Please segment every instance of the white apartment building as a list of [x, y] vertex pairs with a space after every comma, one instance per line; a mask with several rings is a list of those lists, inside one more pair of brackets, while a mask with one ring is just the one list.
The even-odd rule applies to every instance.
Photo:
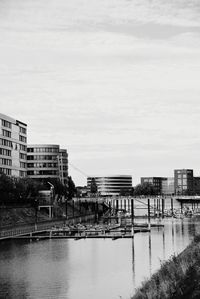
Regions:
[[0, 171], [10, 176], [23, 177], [27, 176], [27, 125], [19, 120], [16, 120], [10, 117], [0, 113]]

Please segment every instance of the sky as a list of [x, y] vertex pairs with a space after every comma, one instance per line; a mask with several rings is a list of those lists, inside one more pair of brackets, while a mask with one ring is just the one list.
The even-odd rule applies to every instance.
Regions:
[[120, 174], [132, 175], [134, 185], [140, 182], [140, 176], [173, 176], [173, 170], [177, 168], [192, 168], [196, 176], [200, 175], [200, 142], [199, 138], [200, 116], [200, 4], [199, 0], [77, 0], [70, 1], [62, 0], [0, 0], [0, 112], [27, 123], [29, 144], [41, 143], [60, 144], [61, 148], [67, 148], [69, 156], [69, 173], [77, 185], [86, 185], [86, 176]]

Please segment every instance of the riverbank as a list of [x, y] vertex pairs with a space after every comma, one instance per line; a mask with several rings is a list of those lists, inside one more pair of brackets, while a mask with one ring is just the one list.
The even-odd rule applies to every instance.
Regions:
[[162, 264], [160, 270], [151, 277], [151, 279], [143, 283], [142, 287], [138, 289], [136, 293], [131, 299], [153, 299], [158, 298], [167, 299], [171, 298], [176, 299], [196, 299], [200, 298], [200, 236], [196, 236], [193, 241], [182, 253], [177, 256], [173, 256], [170, 260], [167, 261]]

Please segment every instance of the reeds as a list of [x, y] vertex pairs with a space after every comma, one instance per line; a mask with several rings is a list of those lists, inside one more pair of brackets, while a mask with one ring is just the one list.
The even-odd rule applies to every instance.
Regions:
[[200, 236], [197, 236], [193, 241], [182, 253], [177, 256], [173, 256], [167, 261], [161, 264], [160, 270], [152, 276], [150, 280], [146, 281], [142, 284], [142, 287], [138, 289], [136, 293], [132, 299], [167, 299], [171, 298], [176, 299], [195, 299], [200, 298]]

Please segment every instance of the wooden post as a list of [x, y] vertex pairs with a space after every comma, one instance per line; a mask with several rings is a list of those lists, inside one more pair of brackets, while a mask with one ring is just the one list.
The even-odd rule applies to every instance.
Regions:
[[162, 196], [162, 218], [164, 218], [164, 211], [165, 205], [164, 207], [165, 201], [164, 203], [164, 198]]
[[174, 213], [173, 204], [173, 197], [171, 197], [171, 211], [172, 217]]
[[148, 229], [150, 229], [150, 200], [148, 197]]
[[124, 209], [126, 212], [126, 199], [124, 199]]
[[134, 225], [134, 200], [135, 199], [131, 198], [131, 213], [132, 225]]
[[183, 204], [181, 200], [181, 215], [183, 212]]
[[119, 207], [119, 201], [120, 200], [116, 199], [116, 215], [118, 213]]

